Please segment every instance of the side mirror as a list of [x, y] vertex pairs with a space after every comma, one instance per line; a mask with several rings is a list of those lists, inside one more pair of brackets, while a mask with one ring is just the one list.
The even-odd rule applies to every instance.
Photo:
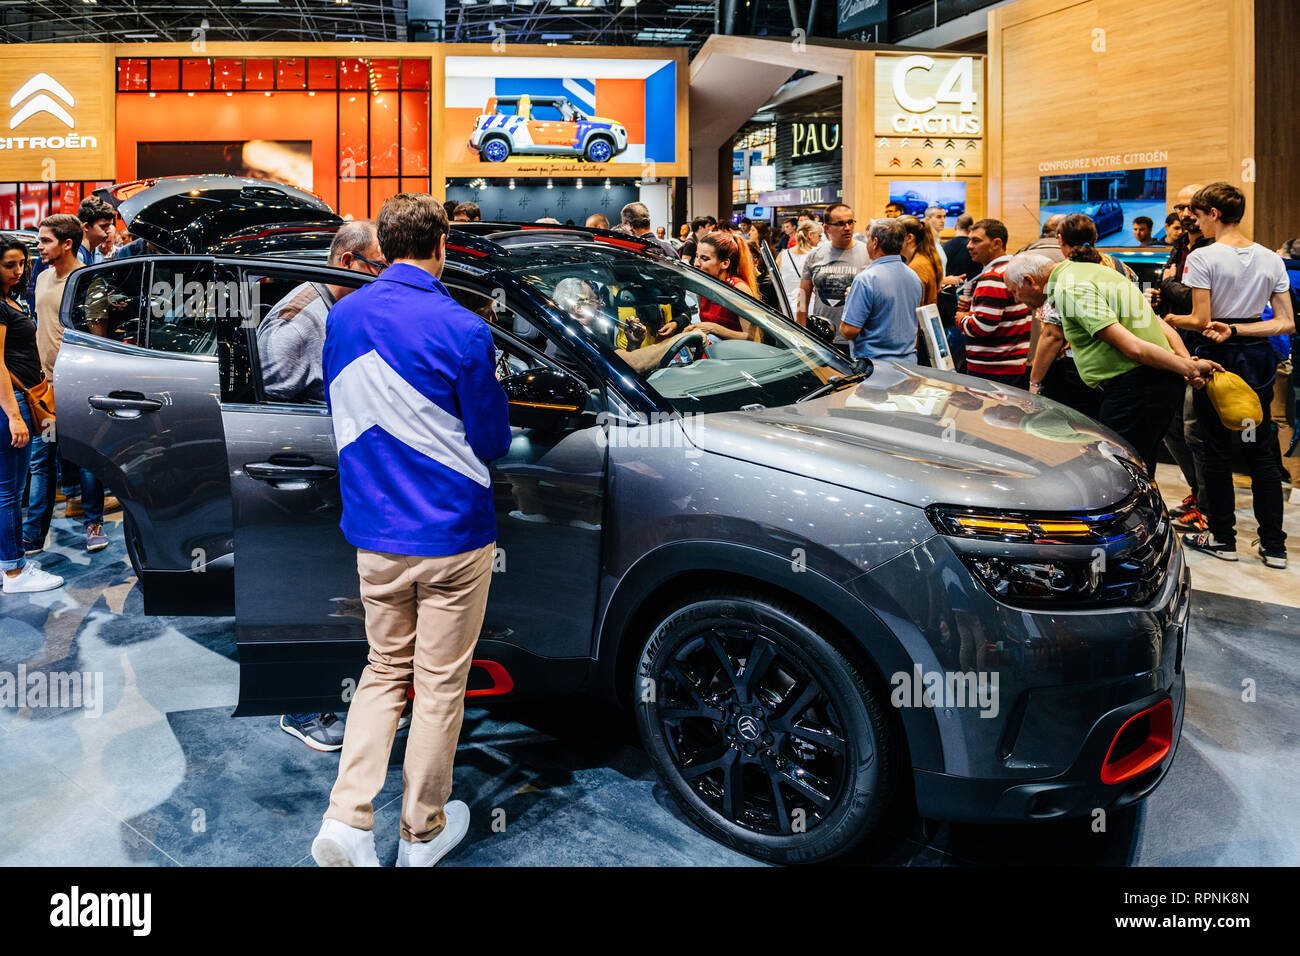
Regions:
[[560, 428], [569, 419], [581, 413], [587, 401], [587, 388], [574, 377], [561, 371], [545, 368], [535, 368], [506, 377], [500, 382], [508, 398], [510, 424], [516, 427], [549, 430]]
[[807, 324], [806, 326], [807, 330], [828, 344], [834, 344], [835, 332], [830, 321], [820, 316], [809, 315], [806, 320]]

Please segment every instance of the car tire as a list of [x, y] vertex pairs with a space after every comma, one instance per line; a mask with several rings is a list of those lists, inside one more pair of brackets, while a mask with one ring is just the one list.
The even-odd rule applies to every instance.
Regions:
[[583, 153], [583, 157], [586, 161], [600, 163], [608, 162], [613, 158], [615, 145], [607, 136], [593, 136], [588, 140]]
[[484, 139], [480, 145], [480, 156], [481, 160], [493, 163], [504, 162], [511, 155], [511, 144], [505, 137], [497, 136], [491, 136]]
[[783, 864], [823, 862], [845, 853], [870, 833], [892, 800], [898, 769], [898, 730], [885, 705], [886, 691], [823, 636], [826, 626], [797, 607], [756, 594], [718, 591], [692, 598], [652, 629], [637, 658], [632, 690], [637, 728], [654, 768], [684, 813], [710, 836], [748, 855]]

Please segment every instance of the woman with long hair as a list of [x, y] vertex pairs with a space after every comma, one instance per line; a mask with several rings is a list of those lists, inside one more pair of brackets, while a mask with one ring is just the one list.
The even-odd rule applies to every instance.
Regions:
[[925, 222], [914, 216], [906, 215], [899, 218], [906, 230], [906, 237], [901, 255], [903, 259], [921, 280], [923, 289], [921, 302], [923, 306], [937, 304], [939, 285], [943, 272], [932, 231]]
[[[706, 235], [698, 244], [694, 265], [699, 270], [757, 299], [757, 275], [747, 242], [737, 235], [716, 230]], [[699, 304], [699, 323], [687, 330], [703, 331], [725, 338], [750, 338], [759, 330], [734, 312], [701, 296]]]
[[47, 572], [26, 561], [22, 530], [22, 503], [27, 480], [33, 438], [43, 440], [23, 390], [38, 386], [44, 378], [36, 345], [36, 325], [26, 308], [22, 295], [27, 261], [27, 247], [17, 238], [0, 238], [0, 357], [0, 408], [8, 423], [0, 437], [0, 576], [3, 593], [26, 593], [49, 590], [63, 585], [63, 579]]
[[800, 293], [802, 270], [808, 255], [820, 242], [823, 236], [822, 226], [814, 220], [807, 220], [797, 226], [795, 232], [795, 242], [783, 249], [778, 257], [778, 268], [783, 288], [789, 303], [792, 314], [798, 314], [798, 301]]

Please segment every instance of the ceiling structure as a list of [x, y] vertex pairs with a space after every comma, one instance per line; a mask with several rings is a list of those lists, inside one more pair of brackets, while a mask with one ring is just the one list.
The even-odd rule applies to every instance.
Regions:
[[576, 44], [686, 46], [696, 50], [715, 29], [715, 4], [710, 0], [448, 0], [445, 4], [403, 0], [176, 0], [0, 0], [0, 42], [192, 42], [201, 36], [210, 41], [301, 41], [442, 39], [438, 20], [430, 19], [432, 8], [445, 8], [445, 38], [450, 41]]

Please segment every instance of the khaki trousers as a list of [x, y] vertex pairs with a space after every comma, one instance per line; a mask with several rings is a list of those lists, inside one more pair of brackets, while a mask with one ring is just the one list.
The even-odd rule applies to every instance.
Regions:
[[490, 544], [478, 549], [445, 557], [417, 557], [358, 550], [358, 569], [370, 653], [348, 712], [338, 777], [325, 816], [360, 829], [373, 829], [373, 800], [384, 784], [398, 720], [406, 704], [408, 689], [414, 682], [415, 696], [403, 767], [401, 838], [418, 843], [432, 840], [445, 826], [444, 806], [451, 793], [453, 763], [464, 712], [464, 694], [473, 654], [484, 617], [496, 545]]

